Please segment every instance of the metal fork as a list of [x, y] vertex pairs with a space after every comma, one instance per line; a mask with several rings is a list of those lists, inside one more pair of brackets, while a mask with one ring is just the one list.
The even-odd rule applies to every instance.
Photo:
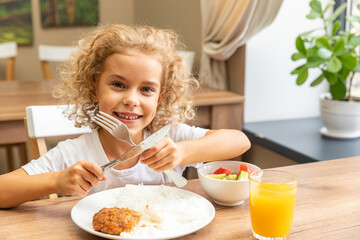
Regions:
[[118, 139], [127, 143], [133, 147], [136, 145], [132, 140], [128, 129], [126, 125], [119, 120], [112, 116], [101, 111], [98, 112], [100, 113], [95, 115], [93, 120], [99, 125], [110, 133]]
[[[135, 146], [130, 136], [129, 130], [128, 129], [126, 125], [119, 120], [112, 116], [101, 111], [99, 111], [99, 113], [95, 115], [93, 119], [96, 123], [102, 127], [118, 139], [127, 143], [133, 147]], [[176, 186], [181, 188], [184, 187], [187, 183], [187, 179], [182, 176], [173, 170], [165, 170], [164, 173], [173, 181]]]

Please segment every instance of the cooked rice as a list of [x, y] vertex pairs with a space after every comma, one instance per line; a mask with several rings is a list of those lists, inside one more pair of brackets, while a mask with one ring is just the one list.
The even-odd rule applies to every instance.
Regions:
[[126, 185], [124, 188], [119, 189], [119, 190], [116, 202], [116, 207], [122, 208], [126, 207], [142, 213], [142, 217], [139, 224], [134, 229], [131, 233], [121, 233], [121, 236], [125, 237], [134, 236], [155, 236], [171, 234], [179, 234], [185, 232], [183, 231], [197, 225], [207, 218], [209, 214], [207, 210], [206, 200], [196, 195], [192, 196], [184, 193], [175, 187], [163, 186]]

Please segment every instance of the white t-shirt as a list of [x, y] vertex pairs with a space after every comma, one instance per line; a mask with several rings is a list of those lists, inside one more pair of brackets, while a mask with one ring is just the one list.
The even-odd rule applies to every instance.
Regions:
[[[73, 165], [80, 160], [85, 160], [97, 163], [101, 166], [109, 162], [107, 157], [101, 144], [97, 129], [92, 132], [85, 134], [75, 139], [71, 139], [61, 142], [54, 148], [49, 151], [36, 160], [34, 160], [21, 167], [30, 175], [38, 174], [63, 170]], [[145, 185], [171, 183], [171, 181], [164, 173], [155, 172], [145, 164], [140, 163], [140, 160], [134, 167], [122, 170], [107, 169], [105, 173], [107, 180], [99, 183], [97, 187], [91, 189], [90, 193], [102, 191], [108, 189], [125, 186], [127, 184], [137, 184], [142, 183]], [[172, 127], [167, 136], [175, 142], [190, 140], [199, 138], [204, 136], [209, 129], [205, 129], [196, 127], [192, 127], [185, 124], [182, 124], [177, 127]], [[172, 170], [182, 174], [186, 167], [186, 166], [178, 166]], [[144, 134], [144, 139], [151, 134], [145, 131]], [[203, 163], [188, 165], [189, 166], [197, 167]]]

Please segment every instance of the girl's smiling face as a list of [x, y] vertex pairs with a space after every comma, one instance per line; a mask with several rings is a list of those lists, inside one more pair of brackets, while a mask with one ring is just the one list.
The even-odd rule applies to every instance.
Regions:
[[142, 136], [142, 131], [153, 119], [156, 113], [157, 107], [161, 97], [160, 92], [161, 88], [162, 70], [162, 66], [159, 60], [153, 56], [144, 54], [135, 50], [124, 53], [116, 53], [108, 57], [105, 62], [104, 69], [97, 82], [96, 95], [96, 99], [99, 103], [99, 110], [109, 114], [115, 117], [127, 125], [133, 138]]

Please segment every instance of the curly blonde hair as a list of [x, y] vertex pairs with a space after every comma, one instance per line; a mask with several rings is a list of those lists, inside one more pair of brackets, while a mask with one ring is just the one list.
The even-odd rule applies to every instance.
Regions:
[[94, 129], [98, 126], [93, 122], [91, 117], [97, 110], [93, 100], [95, 95], [96, 86], [96, 82], [103, 70], [106, 59], [114, 53], [123, 53], [129, 50], [136, 50], [148, 55], [154, 56], [161, 62], [163, 70], [163, 78], [161, 81], [161, 90], [162, 98], [157, 108], [157, 112], [153, 120], [147, 127], [148, 130], [154, 131], [171, 121], [175, 123], [183, 122], [194, 118], [195, 112], [192, 95], [199, 85], [197, 80], [193, 77], [185, 78], [185, 64], [183, 59], [176, 55], [177, 47], [183, 46], [178, 40], [178, 36], [174, 31], [165, 29], [158, 29], [148, 26], [129, 26], [116, 24], [116, 25], [101, 26], [89, 35], [78, 41], [78, 51], [70, 57], [68, 63], [62, 66], [59, 72], [62, 81], [58, 87], [53, 92], [54, 97], [62, 99], [65, 104], [76, 106], [67, 112], [69, 119], [75, 120], [75, 125], [79, 127], [84, 126], [89, 126]]

